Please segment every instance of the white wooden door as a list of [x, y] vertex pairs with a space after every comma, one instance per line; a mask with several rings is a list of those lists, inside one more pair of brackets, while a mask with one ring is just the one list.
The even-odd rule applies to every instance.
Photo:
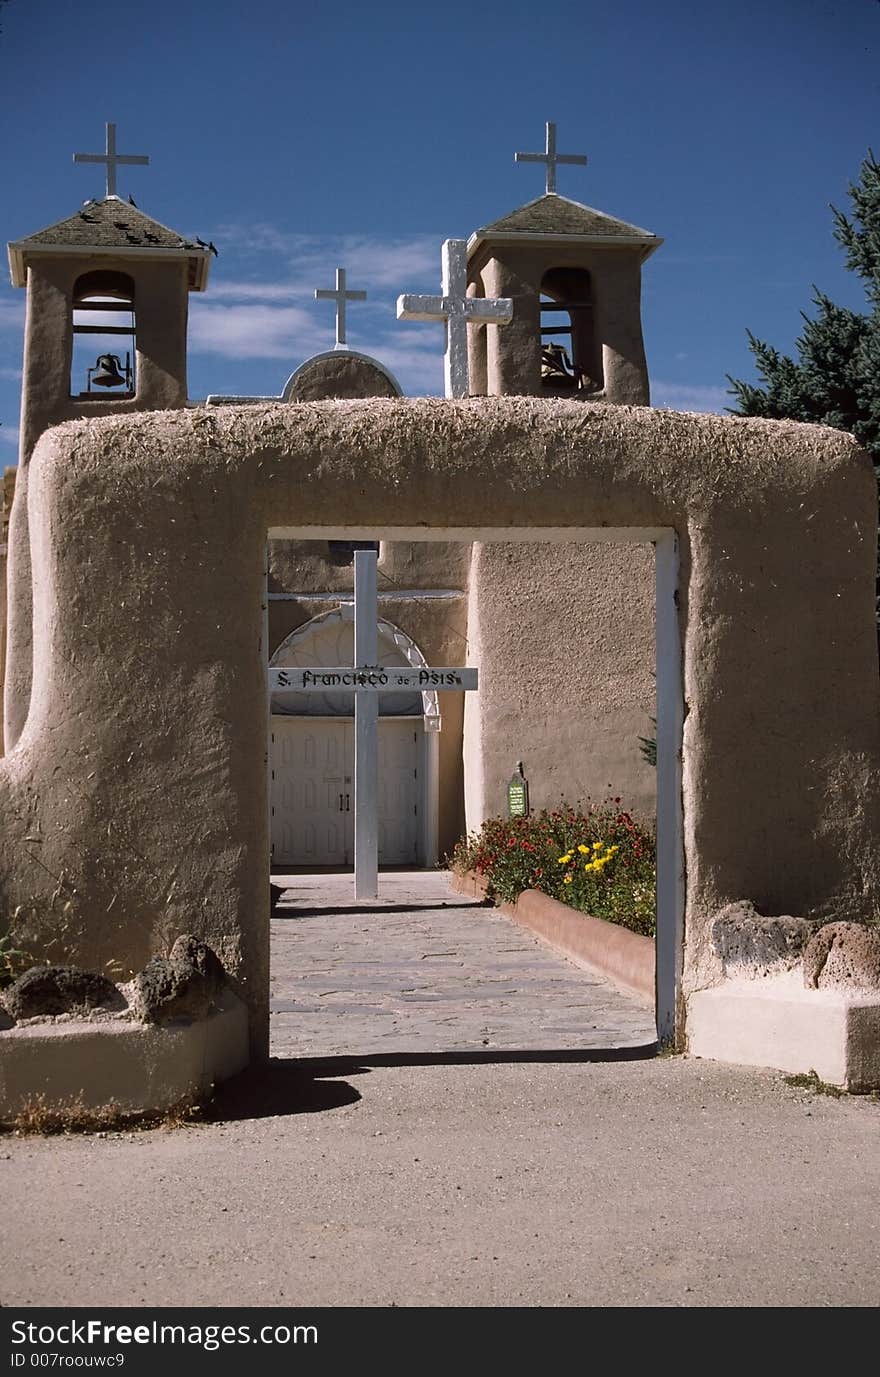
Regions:
[[275, 716], [272, 720], [271, 765], [272, 802], [271, 833], [273, 864], [318, 865], [343, 865], [351, 863], [353, 852], [353, 727], [350, 721]]
[[[353, 860], [354, 774], [354, 728], [352, 720], [273, 715], [271, 747], [271, 836], [273, 865], [351, 865]], [[379, 719], [379, 789], [378, 812], [379, 863], [386, 865], [414, 864], [418, 860], [421, 786], [419, 764], [420, 719]]]
[[420, 786], [418, 745], [422, 729], [421, 719], [400, 720], [379, 718], [378, 747], [378, 863], [388, 865], [415, 864], [418, 858]]

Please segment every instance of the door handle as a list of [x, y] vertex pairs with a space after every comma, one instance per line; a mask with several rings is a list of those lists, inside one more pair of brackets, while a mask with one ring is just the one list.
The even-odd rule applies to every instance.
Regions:
[[346, 811], [350, 811], [350, 795], [346, 793], [345, 797], [346, 805]]
[[344, 794], [340, 793], [339, 798], [339, 811], [343, 811], [343, 795]]

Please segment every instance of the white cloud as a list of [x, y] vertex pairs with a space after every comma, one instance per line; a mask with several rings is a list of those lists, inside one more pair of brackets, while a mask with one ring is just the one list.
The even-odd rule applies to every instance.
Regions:
[[[336, 266], [346, 268], [350, 288], [357, 289], [392, 290], [397, 293], [417, 288], [425, 279], [439, 287], [440, 271], [440, 236], [416, 236], [385, 239], [352, 235], [322, 237], [288, 233], [268, 224], [249, 225], [229, 224], [218, 228], [215, 237], [236, 258], [255, 256], [284, 258], [291, 278], [279, 290], [311, 296], [316, 287], [333, 287]], [[211, 295], [229, 291], [223, 282], [209, 289]], [[248, 285], [240, 282], [228, 285], [239, 288]], [[278, 288], [277, 280], [265, 286]]]
[[17, 448], [19, 444], [19, 427], [8, 427], [4, 425], [0, 427], [0, 442]]
[[651, 380], [651, 398], [653, 406], [658, 408], [692, 412], [724, 414], [725, 408], [731, 404], [731, 398], [726, 388], [715, 386], [680, 384]]
[[23, 375], [21, 367], [0, 367], [0, 380], [7, 381], [20, 382]]
[[220, 282], [212, 284], [207, 295], [208, 302], [228, 300], [233, 301], [283, 302], [313, 298], [313, 292], [303, 283], [291, 282], [281, 283], [274, 281], [244, 281]]
[[212, 305], [208, 302], [194, 302], [190, 318], [189, 348], [192, 353], [214, 353], [230, 358], [283, 358], [288, 360], [297, 355], [305, 356], [327, 346], [327, 332], [320, 330], [307, 312], [298, 307], [274, 307], [268, 304]]
[[0, 329], [7, 328], [12, 328], [19, 330], [23, 328], [25, 312], [23, 300], [18, 300], [0, 296]]

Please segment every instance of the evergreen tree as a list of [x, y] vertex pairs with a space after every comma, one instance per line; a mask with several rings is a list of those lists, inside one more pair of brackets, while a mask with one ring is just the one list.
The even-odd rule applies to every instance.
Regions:
[[[806, 325], [796, 343], [798, 357], [794, 360], [747, 332], [762, 386], [727, 377], [737, 403], [736, 414], [820, 423], [852, 432], [872, 457], [880, 479], [880, 164], [870, 150], [860, 170], [859, 181], [848, 188], [852, 219], [832, 206], [835, 237], [846, 252], [846, 267], [861, 277], [869, 309], [863, 314], [836, 305], [814, 287], [815, 319], [802, 313]], [[878, 595], [880, 591], [880, 562], [878, 558]]]

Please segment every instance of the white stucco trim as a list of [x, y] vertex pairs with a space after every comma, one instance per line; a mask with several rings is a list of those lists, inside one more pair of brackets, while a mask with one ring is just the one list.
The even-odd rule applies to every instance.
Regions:
[[129, 258], [141, 260], [158, 259], [187, 259], [195, 266], [194, 279], [188, 290], [200, 292], [206, 290], [210, 261], [209, 251], [161, 246], [93, 246], [70, 244], [42, 244], [29, 241], [17, 241], [8, 244], [8, 256], [12, 286], [25, 288], [27, 280], [27, 260], [34, 257], [67, 259], [76, 256], [98, 259], [113, 258]]

